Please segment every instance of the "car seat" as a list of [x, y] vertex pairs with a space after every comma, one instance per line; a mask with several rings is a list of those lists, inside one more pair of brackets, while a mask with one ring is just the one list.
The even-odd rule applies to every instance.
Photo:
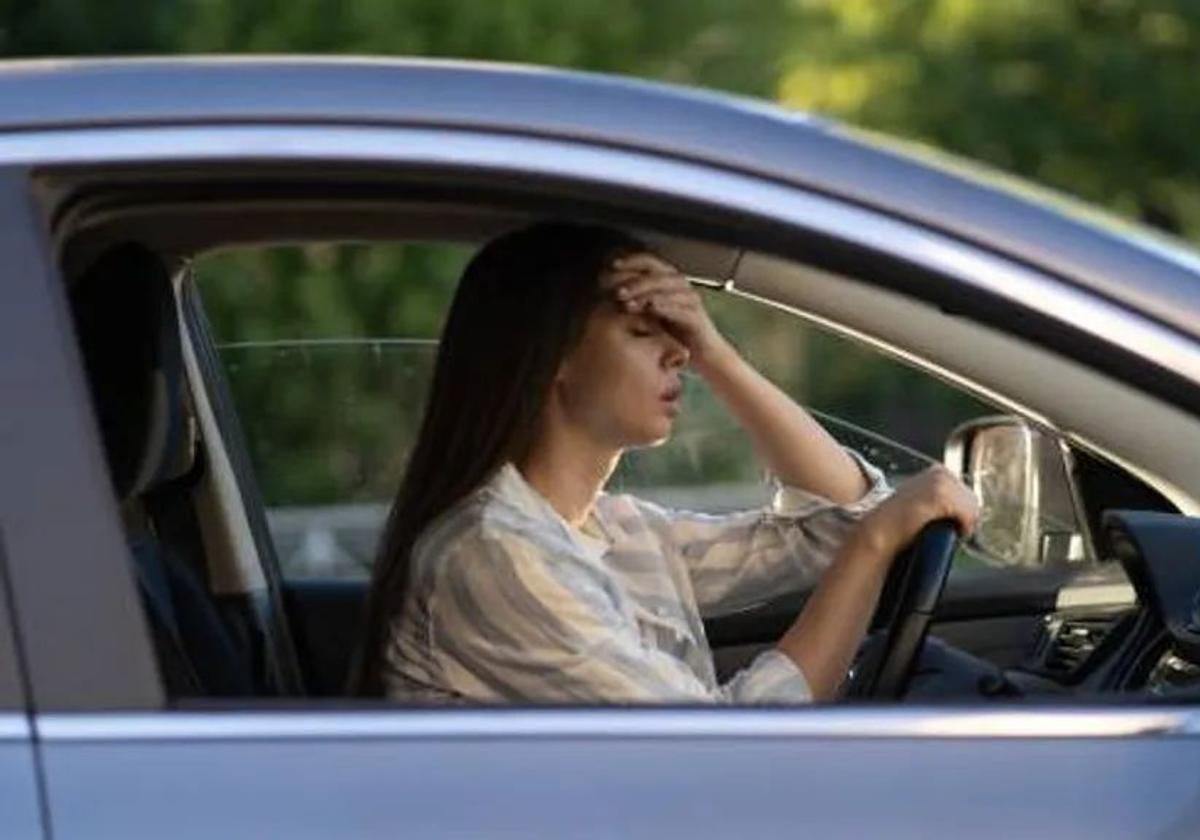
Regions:
[[238, 636], [222, 614], [209, 588], [202, 541], [195, 519], [192, 493], [206, 466], [186, 408], [183, 365], [178, 321], [170, 277], [160, 258], [146, 247], [130, 243], [110, 248], [71, 286], [70, 301], [114, 491], [120, 505], [132, 560], [164, 682], [169, 696], [244, 696], [268, 691], [262, 679], [257, 678], [253, 640]]

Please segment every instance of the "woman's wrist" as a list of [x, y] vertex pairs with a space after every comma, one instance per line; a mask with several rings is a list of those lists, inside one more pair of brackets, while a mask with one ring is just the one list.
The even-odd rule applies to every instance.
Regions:
[[895, 540], [891, 538], [887, 529], [871, 515], [862, 520], [847, 540], [846, 547], [849, 552], [883, 565], [889, 565], [896, 551]]
[[715, 330], [713, 336], [707, 341], [693, 348], [691, 355], [691, 366], [696, 373], [707, 380], [740, 362], [741, 358], [736, 349], [727, 339]]

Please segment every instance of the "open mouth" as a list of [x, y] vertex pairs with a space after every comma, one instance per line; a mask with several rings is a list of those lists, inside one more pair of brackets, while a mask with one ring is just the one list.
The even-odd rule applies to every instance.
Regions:
[[683, 388], [681, 384], [674, 384], [661, 393], [661, 399], [665, 402], [674, 404], [678, 404], [682, 396]]

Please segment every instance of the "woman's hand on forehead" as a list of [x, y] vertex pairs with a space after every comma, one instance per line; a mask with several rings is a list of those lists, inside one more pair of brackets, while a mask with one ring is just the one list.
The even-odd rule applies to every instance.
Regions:
[[630, 253], [614, 259], [610, 267], [610, 277], [631, 274], [645, 273], [672, 274], [682, 275], [678, 268], [652, 252], [646, 251]]
[[614, 293], [618, 302], [645, 302], [646, 296], [655, 292], [672, 291], [691, 287], [686, 278], [675, 266], [655, 255], [645, 251], [614, 259], [606, 272], [602, 284], [603, 288]]
[[641, 252], [613, 260], [602, 287], [610, 291], [619, 310], [632, 315], [642, 315], [657, 319], [666, 331], [673, 335], [687, 347], [694, 362], [700, 362], [724, 341], [709, 318], [698, 292], [677, 268], [654, 254]]

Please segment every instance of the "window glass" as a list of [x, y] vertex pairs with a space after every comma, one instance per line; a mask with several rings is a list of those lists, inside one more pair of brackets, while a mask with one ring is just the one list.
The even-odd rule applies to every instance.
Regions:
[[[224, 252], [199, 259], [194, 270], [244, 430], [285, 578], [367, 576], [378, 535], [418, 427], [435, 357], [437, 337], [458, 278], [473, 249], [466, 245], [420, 244], [320, 245]], [[809, 324], [789, 312], [730, 294], [706, 292], [709, 309], [718, 325], [752, 364], [812, 411], [840, 441], [865, 455], [896, 483], [939, 460], [949, 432], [964, 421], [996, 413], [996, 409], [931, 376]], [[662, 447], [628, 453], [610, 484], [610, 490], [634, 492], [666, 505], [718, 512], [760, 505], [770, 491], [750, 441], [696, 377], [686, 376], [684, 407], [672, 439]], [[967, 549], [960, 560], [965, 565], [1008, 561]], [[1068, 498], [1054, 516], [1074, 517]]]
[[378, 534], [421, 418], [422, 402], [432, 370], [437, 336], [460, 274], [473, 249], [462, 245], [417, 244], [320, 245], [223, 252], [198, 259], [194, 272], [240, 419], [285, 578], [367, 576]]

